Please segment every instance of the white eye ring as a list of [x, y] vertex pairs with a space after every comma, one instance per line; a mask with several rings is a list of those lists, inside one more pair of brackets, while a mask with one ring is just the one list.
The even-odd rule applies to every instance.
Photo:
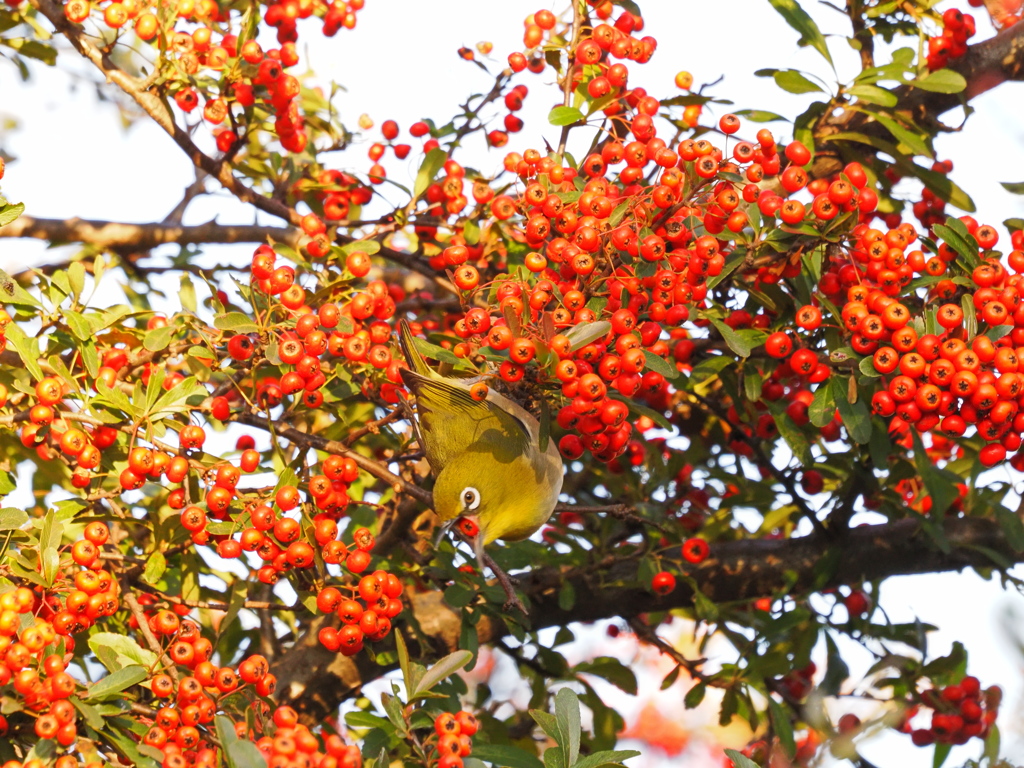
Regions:
[[473, 487], [465, 487], [460, 495], [464, 510], [471, 511], [475, 510], [479, 505], [481, 500], [479, 491]]

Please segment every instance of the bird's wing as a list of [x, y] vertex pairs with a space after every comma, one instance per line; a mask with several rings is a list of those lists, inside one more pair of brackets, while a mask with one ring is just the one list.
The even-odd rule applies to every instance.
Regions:
[[414, 342], [414, 337], [407, 321], [403, 318], [400, 322], [400, 343], [403, 354], [410, 369], [423, 376], [429, 376], [432, 371], [423, 356], [416, 348]]
[[529, 451], [532, 439], [530, 427], [518, 416], [508, 412], [488, 400], [476, 401], [462, 383], [440, 377], [428, 370], [426, 376], [408, 368], [401, 372], [403, 380], [416, 397], [420, 436], [427, 459], [435, 473], [440, 472], [454, 457], [467, 451], [491, 453], [498, 462], [505, 463]]

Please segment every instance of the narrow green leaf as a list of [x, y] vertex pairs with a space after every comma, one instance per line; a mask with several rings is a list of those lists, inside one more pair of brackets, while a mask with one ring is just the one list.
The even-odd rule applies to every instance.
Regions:
[[617, 659], [612, 657], [599, 657], [577, 664], [572, 670], [577, 674], [592, 674], [608, 681], [626, 693], [634, 696], [637, 694], [638, 686], [636, 675], [632, 670]]
[[805, 467], [811, 466], [813, 462], [809, 441], [785, 410], [780, 403], [768, 401], [769, 409], [773, 416], [777, 429], [796, 459]]
[[923, 444], [916, 430], [911, 430], [914, 453], [914, 464], [932, 501], [931, 516], [939, 519], [949, 508], [959, 495], [958, 491], [953, 481], [938, 469], [927, 455]]
[[548, 122], [554, 126], [567, 126], [576, 123], [585, 119], [584, 115], [578, 108], [559, 105], [553, 108], [548, 115]]
[[684, 698], [684, 704], [687, 709], [692, 709], [698, 706], [704, 699], [707, 687], [705, 683], [701, 682], [692, 686]]
[[799, 94], [819, 92], [823, 93], [825, 89], [810, 80], [801, 73], [795, 70], [788, 69], [776, 71], [773, 77], [777, 85], [782, 89], [790, 93]]
[[417, 686], [415, 692], [410, 695], [410, 699], [428, 691], [439, 682], [466, 666], [472, 658], [472, 653], [460, 649], [444, 657], [430, 667]]
[[680, 374], [679, 370], [672, 364], [667, 361], [663, 358], [648, 351], [645, 355], [645, 365], [646, 369], [659, 373], [667, 379], [672, 380], [676, 379]]
[[426, 190], [434, 180], [438, 172], [443, 166], [448, 157], [446, 152], [439, 148], [435, 148], [428, 153], [421, 164], [416, 177], [413, 189], [413, 199], [419, 198]]
[[26, 368], [35, 381], [41, 381], [45, 376], [38, 362], [39, 354], [37, 339], [28, 337], [17, 323], [9, 323], [6, 328], [6, 335], [8, 340], [14, 347]]
[[820, 428], [831, 422], [835, 415], [836, 407], [833, 391], [829, 383], [825, 382], [819, 385], [815, 392], [814, 397], [808, 411], [809, 420], [815, 426]]
[[887, 89], [868, 84], [861, 84], [847, 88], [846, 93], [868, 103], [886, 107], [895, 107], [898, 101], [897, 96]]
[[1024, 522], [1012, 511], [1000, 505], [996, 507], [996, 517], [1002, 529], [1007, 542], [1015, 551], [1019, 552], [1024, 551]]
[[247, 740], [240, 739], [227, 746], [226, 755], [230, 768], [266, 768], [266, 761], [256, 744]]
[[566, 337], [569, 339], [571, 351], [575, 351], [605, 336], [611, 329], [611, 322], [604, 320], [594, 322], [575, 326], [566, 333]]
[[573, 764], [572, 768], [604, 768], [607, 766], [621, 766], [624, 760], [641, 755], [641, 752], [634, 750], [602, 750], [583, 757], [578, 760]]
[[796, 746], [791, 718], [784, 707], [769, 695], [768, 701], [771, 720], [777, 735], [786, 755], [791, 759], [795, 756]]
[[1013, 194], [1024, 195], [1024, 182], [1000, 182], [1002, 187]]
[[555, 713], [560, 737], [558, 741], [563, 751], [566, 766], [571, 766], [575, 764], [579, 754], [581, 723], [581, 717], [579, 701], [576, 693], [568, 687], [563, 687], [555, 694]]
[[876, 120], [880, 123], [902, 144], [914, 155], [920, 155], [934, 159], [934, 154], [928, 145], [924, 137], [903, 126], [896, 120], [878, 111], [872, 113]]
[[180, 280], [179, 298], [183, 309], [195, 313], [197, 310], [197, 304], [195, 288], [191, 279], [187, 273], [182, 273]]
[[412, 691], [410, 668], [410, 660], [407, 647], [402, 633], [400, 629], [395, 629], [395, 635], [396, 649], [400, 667], [402, 673], [406, 694], [408, 697], [410, 689]]
[[220, 330], [229, 331], [236, 333], [254, 333], [259, 331], [259, 328], [251, 317], [239, 312], [229, 312], [217, 315], [214, 319], [214, 327]]
[[951, 94], [963, 92], [966, 88], [968, 82], [962, 75], [952, 70], [943, 68], [932, 72], [924, 77], [908, 81], [908, 84], [919, 89], [931, 92]]
[[934, 752], [932, 768], [940, 768], [945, 762], [952, 748], [952, 745], [948, 743], [936, 743]]
[[817, 50], [832, 66], [833, 62], [825, 38], [815, 22], [796, 0], [769, 0], [771, 5], [800, 36], [797, 45], [804, 46], [808, 45]]
[[726, 756], [730, 758], [734, 764], [734, 768], [761, 768], [755, 762], [738, 751], [731, 749], [725, 749], [724, 751]]
[[689, 374], [689, 385], [696, 386], [716, 376], [731, 364], [736, 362], [732, 357], [725, 355], [715, 355], [704, 360], [692, 368]]
[[142, 578], [145, 582], [152, 585], [156, 585], [162, 577], [166, 571], [167, 565], [165, 556], [160, 552], [153, 552], [147, 559], [145, 567], [143, 571]]
[[130, 665], [103, 678], [89, 687], [86, 700], [99, 700], [119, 693], [134, 685], [139, 683], [148, 678], [149, 674], [144, 667], [137, 665]]
[[859, 397], [856, 403], [851, 403], [849, 396], [849, 381], [853, 380], [842, 376], [833, 376], [830, 381], [834, 399], [842, 420], [851, 439], [860, 444], [866, 444], [870, 439], [872, 428], [869, 411], [863, 399]]
[[[749, 356], [754, 348], [759, 343], [750, 343], [756, 338], [734, 330], [723, 322], [719, 320], [712, 319], [711, 322], [721, 335], [723, 339], [732, 351], [739, 356], [744, 358]], [[761, 334], [761, 343], [768, 335], [761, 331], [753, 331], [757, 334]]]
[[79, 300], [84, 289], [85, 281], [85, 268], [81, 261], [73, 261], [68, 267], [68, 277], [74, 299]]
[[534, 755], [518, 747], [511, 745], [474, 743], [471, 757], [490, 763], [497, 768], [543, 768], [543, 763]]

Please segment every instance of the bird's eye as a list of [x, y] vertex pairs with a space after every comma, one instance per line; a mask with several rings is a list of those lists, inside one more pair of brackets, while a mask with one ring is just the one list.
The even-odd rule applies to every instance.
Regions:
[[463, 503], [464, 509], [471, 511], [476, 509], [479, 505], [480, 501], [480, 493], [475, 487], [467, 487], [462, 491], [461, 498]]

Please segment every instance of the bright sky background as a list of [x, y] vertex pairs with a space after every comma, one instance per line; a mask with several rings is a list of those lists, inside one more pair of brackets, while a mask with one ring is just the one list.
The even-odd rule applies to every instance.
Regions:
[[[33, 80], [24, 86], [12, 66], [0, 61], [0, 121], [15, 118], [20, 128], [0, 135], [0, 147], [18, 159], [8, 165], [3, 188], [8, 199], [26, 202], [28, 214], [39, 217], [75, 217], [145, 222], [163, 220], [193, 178], [191, 168], [167, 136], [145, 120], [125, 131], [112, 104], [97, 101], [92, 74], [71, 54], [62, 58], [62, 67], [88, 76], [70, 78], [63, 72], [35, 66]], [[457, 48], [486, 40], [495, 44], [490, 68], [500, 68], [509, 52], [520, 49], [524, 16], [543, 7], [562, 12], [564, 3], [540, 2], [368, 0], [356, 30], [324, 40], [315, 26], [304, 28], [299, 44], [325, 85], [332, 78], [348, 89], [336, 101], [345, 121], [351, 128], [365, 111], [378, 123], [392, 117], [404, 128], [421, 116], [443, 121], [469, 93], [487, 91], [492, 78], [457, 57]], [[655, 35], [660, 45], [650, 64], [630, 67], [630, 83], [647, 87], [654, 95], [673, 95], [673, 74], [682, 69], [692, 71], [698, 84], [725, 76], [713, 94], [735, 101], [735, 108], [762, 108], [795, 117], [811, 98], [786, 94], [752, 72], [763, 67], [802, 68], [834, 81], [817, 52], [795, 48], [796, 36], [762, 0], [641, 2], [647, 23], [644, 33]], [[998, 683], [1007, 691], [1000, 721], [1007, 758], [1024, 762], [1024, 732], [1021, 676], [1024, 659], [1015, 644], [1023, 626], [1024, 599], [970, 573], [891, 579], [883, 591], [883, 605], [894, 622], [919, 619], [943, 627], [929, 638], [931, 652], [941, 656], [956, 638], [965, 642], [971, 653], [969, 672], [980, 677], [983, 685]], [[954, 180], [975, 198], [982, 222], [998, 224], [1010, 216], [1024, 216], [1024, 199], [1004, 193], [998, 181], [1024, 181], [1024, 130], [1019, 119], [1024, 86], [1011, 83], [976, 99], [966, 130], [939, 138], [940, 157], [955, 160]], [[528, 128], [512, 138], [508, 149], [543, 148], [542, 136], [555, 144], [559, 130], [546, 125], [544, 117], [558, 96], [548, 76], [522, 75], [531, 92], [522, 113]], [[862, 754], [878, 766], [931, 766], [931, 751], [912, 748], [908, 737], [885, 733], [863, 744]], [[195, 201], [185, 221], [249, 222], [252, 215], [224, 195]], [[0, 240], [0, 267], [12, 272], [53, 259], [37, 242]], [[709, 716], [683, 713], [679, 686], [654, 698], [662, 712], [700, 728]], [[805, 3], [826, 33], [846, 34], [845, 18], [821, 4]], [[859, 62], [841, 37], [829, 40], [841, 77], [850, 78]], [[480, 136], [470, 140], [473, 162], [483, 171], [500, 166], [501, 153], [484, 154]], [[406, 164], [388, 164], [392, 179], [408, 185], [415, 174], [415, 150]], [[953, 766], [980, 754], [980, 742], [956, 750], [947, 764]], [[596, 630], [580, 647], [610, 653], [603, 630]], [[337, 160], [360, 172], [368, 166], [361, 148]], [[252, 247], [210, 249], [217, 258], [243, 258]], [[644, 675], [643, 694], [655, 697], [660, 677]], [[689, 765], [703, 765], [703, 746], [684, 753]], [[645, 701], [618, 695], [626, 711], [639, 711]], [[847, 698], [834, 711], [870, 712]], [[680, 764], [650, 755], [630, 765]], [[992, 33], [987, 23], [979, 18], [979, 40]], [[788, 139], [784, 124], [774, 125], [778, 137]], [[629, 652], [613, 645], [611, 652], [628, 659]], [[504, 109], [494, 111], [497, 128]]]

